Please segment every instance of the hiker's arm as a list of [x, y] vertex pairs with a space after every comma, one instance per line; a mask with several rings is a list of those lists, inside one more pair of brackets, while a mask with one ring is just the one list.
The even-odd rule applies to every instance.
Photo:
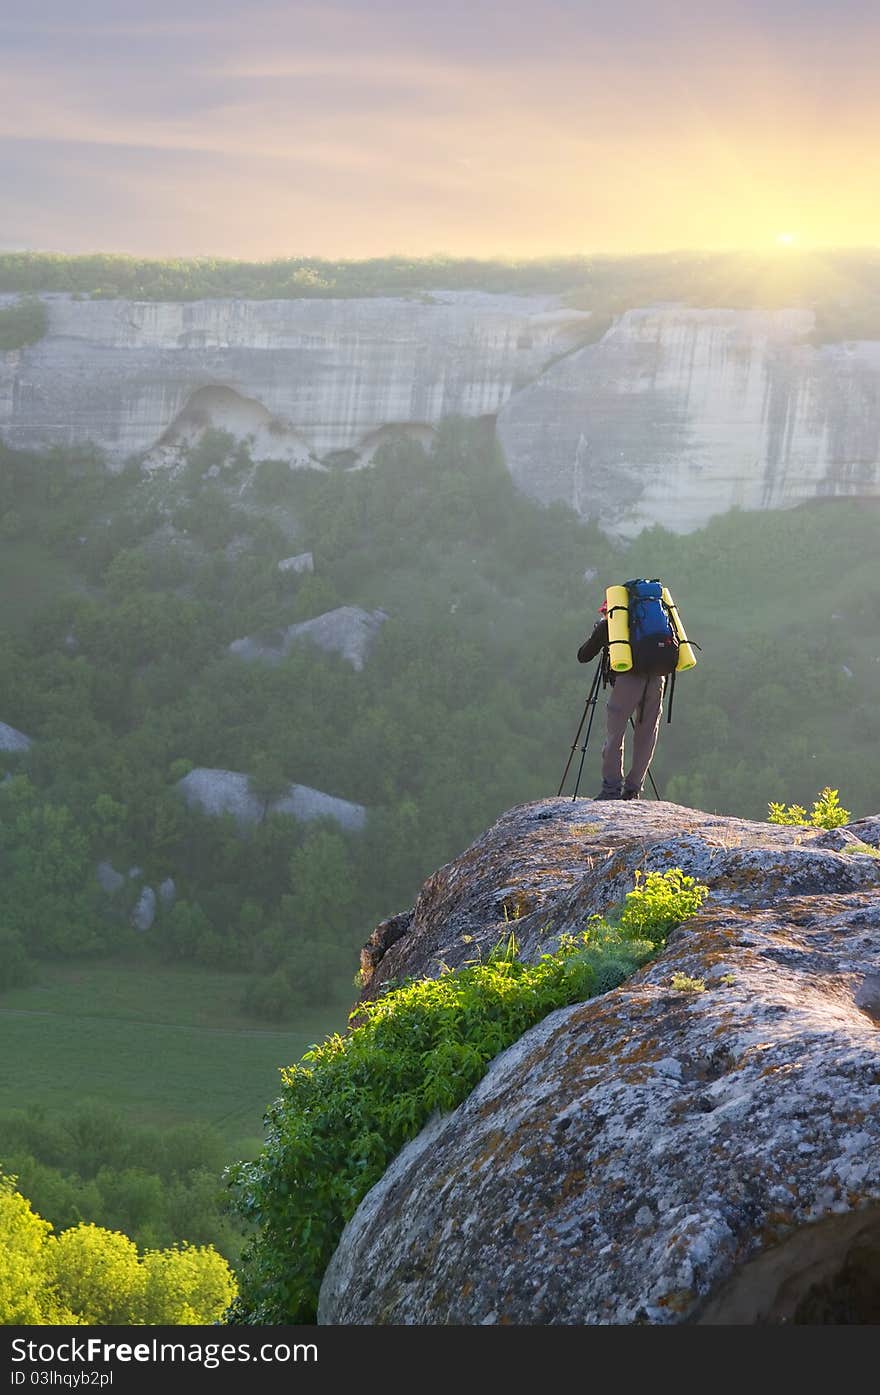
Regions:
[[577, 653], [578, 662], [586, 663], [593, 659], [608, 642], [608, 620], [604, 618], [597, 622], [591, 634], [580, 647]]

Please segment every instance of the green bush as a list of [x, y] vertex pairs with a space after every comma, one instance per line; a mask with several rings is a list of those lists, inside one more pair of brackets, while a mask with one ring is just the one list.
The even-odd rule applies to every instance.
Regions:
[[809, 817], [803, 806], [795, 805], [785, 806], [781, 803], [770, 802], [769, 807], [769, 822], [784, 825], [801, 825], [821, 827], [829, 830], [846, 824], [850, 818], [850, 812], [839, 805], [839, 790], [823, 787], [814, 803]]
[[617, 923], [594, 916], [582, 934], [562, 936], [558, 949], [529, 965], [518, 960], [514, 935], [495, 949], [485, 963], [473, 963], [435, 978], [407, 981], [358, 1009], [348, 1036], [332, 1035], [282, 1074], [284, 1093], [267, 1114], [268, 1140], [258, 1159], [226, 1170], [236, 1209], [259, 1228], [255, 1239], [246, 1246], [239, 1274], [239, 1295], [225, 1316], [230, 1323], [313, 1323], [321, 1279], [345, 1223], [403, 1145], [416, 1135], [433, 1112], [453, 1110], [482, 1078], [491, 1060], [550, 1012], [615, 987], [656, 952], [669, 928], [696, 910], [709, 891], [675, 869], [650, 875], [631, 892]]
[[663, 872], [648, 872], [642, 880], [642, 872], [635, 870], [635, 886], [626, 896], [625, 905], [618, 922], [623, 935], [649, 940], [656, 946], [661, 945], [670, 929], [679, 924], [697, 911], [708, 894], [707, 888], [676, 868]]

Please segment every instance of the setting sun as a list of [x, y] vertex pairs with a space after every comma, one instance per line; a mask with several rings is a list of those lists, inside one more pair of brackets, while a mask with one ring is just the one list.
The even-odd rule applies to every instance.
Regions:
[[783, 246], [792, 246], [795, 242], [795, 234], [785, 232], [777, 234], [776, 239], [777, 244]]

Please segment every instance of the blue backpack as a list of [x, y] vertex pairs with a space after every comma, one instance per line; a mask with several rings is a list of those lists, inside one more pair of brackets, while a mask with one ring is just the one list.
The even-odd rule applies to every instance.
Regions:
[[644, 676], [669, 675], [675, 671], [679, 655], [679, 640], [669, 611], [662, 597], [662, 585], [658, 579], [635, 579], [625, 583], [629, 598], [629, 639], [632, 652], [632, 672]]

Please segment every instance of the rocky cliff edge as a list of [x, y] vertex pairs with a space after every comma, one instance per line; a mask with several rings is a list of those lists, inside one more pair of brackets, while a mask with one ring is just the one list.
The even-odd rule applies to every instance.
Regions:
[[532, 960], [631, 890], [634, 872], [679, 867], [710, 887], [704, 907], [669, 937], [665, 951], [623, 985], [589, 1001], [553, 1013], [494, 1061], [480, 1085], [453, 1113], [436, 1117], [400, 1154], [349, 1222], [323, 1281], [318, 1318], [324, 1324], [476, 1324], [873, 1323], [880, 1317], [880, 815], [833, 830], [785, 827], [703, 813], [660, 801], [620, 804], [562, 798], [513, 808], [461, 855], [427, 880], [413, 910], [379, 925], [364, 950], [364, 998], [397, 977], [437, 974], [475, 957], [514, 929], [523, 959]]

